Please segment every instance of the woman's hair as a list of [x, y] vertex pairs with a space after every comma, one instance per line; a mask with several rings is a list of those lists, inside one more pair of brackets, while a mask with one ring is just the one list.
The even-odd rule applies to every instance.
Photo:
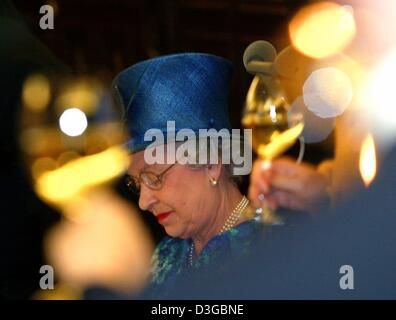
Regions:
[[[223, 168], [222, 173], [224, 172], [226, 178], [229, 179], [236, 187], [240, 184], [242, 180], [241, 176], [234, 174], [234, 169], [237, 165], [233, 161], [232, 152], [235, 152], [236, 148], [243, 148], [243, 139], [239, 139], [232, 140], [232, 143], [219, 143], [218, 138], [208, 137], [204, 138], [200, 138], [188, 143], [194, 143], [193, 147], [188, 148], [188, 154], [182, 154], [189, 160], [185, 164], [194, 169], [199, 169], [212, 164], [214, 165], [220, 163]], [[179, 148], [183, 143], [178, 143], [175, 148]], [[175, 160], [179, 162], [180, 158]]]

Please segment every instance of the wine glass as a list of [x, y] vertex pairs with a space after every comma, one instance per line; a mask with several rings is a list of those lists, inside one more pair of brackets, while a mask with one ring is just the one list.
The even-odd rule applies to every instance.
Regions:
[[[274, 77], [259, 74], [254, 77], [246, 97], [245, 107], [242, 119], [243, 127], [252, 129], [252, 146], [265, 165], [281, 154], [294, 144], [299, 139], [304, 127], [302, 114], [289, 112], [289, 104], [283, 91], [279, 81]], [[272, 210], [271, 210], [265, 200], [264, 194], [260, 194], [259, 199], [262, 203], [262, 208], [257, 208], [255, 213], [260, 219], [262, 223], [269, 225], [282, 225], [284, 220]], [[304, 151], [304, 143], [302, 137], [300, 140], [300, 154], [297, 161], [301, 161]]]

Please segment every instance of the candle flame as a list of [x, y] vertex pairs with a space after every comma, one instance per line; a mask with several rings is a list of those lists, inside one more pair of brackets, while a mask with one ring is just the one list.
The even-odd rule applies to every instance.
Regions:
[[360, 173], [365, 184], [367, 188], [371, 183], [375, 177], [376, 173], [376, 156], [375, 145], [373, 137], [370, 133], [364, 140], [361, 147], [359, 165]]

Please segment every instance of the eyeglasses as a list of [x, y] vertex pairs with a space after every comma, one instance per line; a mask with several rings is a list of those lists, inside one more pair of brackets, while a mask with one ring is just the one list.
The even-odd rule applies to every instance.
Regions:
[[140, 182], [143, 181], [143, 182], [149, 189], [154, 190], [159, 190], [162, 188], [163, 182], [163, 175], [173, 167], [176, 163], [174, 163], [167, 168], [162, 172], [159, 174], [149, 171], [141, 171], [138, 178], [128, 175], [125, 178], [125, 182], [129, 189], [133, 192], [139, 195], [140, 194], [141, 186]]

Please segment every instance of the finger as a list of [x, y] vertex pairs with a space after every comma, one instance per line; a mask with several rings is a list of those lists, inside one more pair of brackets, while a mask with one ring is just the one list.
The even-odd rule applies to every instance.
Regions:
[[275, 210], [280, 206], [276, 198], [277, 197], [275, 197], [271, 195], [268, 195], [266, 199], [266, 203], [271, 210]]
[[270, 183], [269, 183], [271, 188], [276, 190], [283, 191], [296, 194], [300, 194], [302, 192], [304, 185], [304, 180], [302, 179], [298, 176], [291, 177], [283, 174], [278, 173], [274, 173], [271, 177]]
[[254, 163], [252, 173], [253, 173], [257, 176], [261, 176], [264, 178], [268, 176], [271, 171], [272, 166], [272, 162], [265, 160], [256, 160]]
[[297, 163], [296, 160], [292, 159], [288, 157], [284, 157], [277, 160], [272, 163], [272, 170], [273, 174], [279, 173], [280, 174], [286, 175], [292, 177], [296, 176], [300, 176], [316, 170], [314, 166], [307, 163]]
[[252, 202], [255, 207], [259, 207], [260, 206], [260, 202], [258, 197], [259, 197], [260, 192], [259, 191], [256, 187], [252, 186], [250, 186], [248, 190], [248, 197], [251, 202]]
[[255, 207], [260, 207], [265, 203], [267, 202], [267, 196], [263, 194], [260, 190], [253, 186], [250, 186], [248, 192], [248, 197], [252, 202]]
[[295, 175], [299, 170], [301, 166], [301, 164], [297, 164], [295, 160], [290, 158], [291, 157], [283, 157], [273, 161], [271, 166], [272, 172], [276, 173], [280, 173], [286, 175]]
[[254, 166], [250, 179], [251, 184], [256, 186], [261, 192], [268, 193], [269, 191], [269, 182], [270, 178], [269, 173], [268, 171], [263, 171], [261, 167], [261, 163], [260, 161], [256, 161], [254, 165]]
[[272, 162], [268, 160], [263, 160], [261, 161], [260, 162], [260, 170], [263, 172], [269, 171], [270, 170], [272, 166]]
[[273, 201], [278, 205], [276, 206], [291, 210], [306, 210], [304, 203], [304, 202], [293, 194], [287, 192], [281, 191], [275, 191], [271, 196], [271, 201]]
[[251, 181], [251, 185], [258, 189], [259, 193], [261, 193], [268, 194], [270, 189], [270, 183], [268, 180], [260, 179], [254, 179]]

